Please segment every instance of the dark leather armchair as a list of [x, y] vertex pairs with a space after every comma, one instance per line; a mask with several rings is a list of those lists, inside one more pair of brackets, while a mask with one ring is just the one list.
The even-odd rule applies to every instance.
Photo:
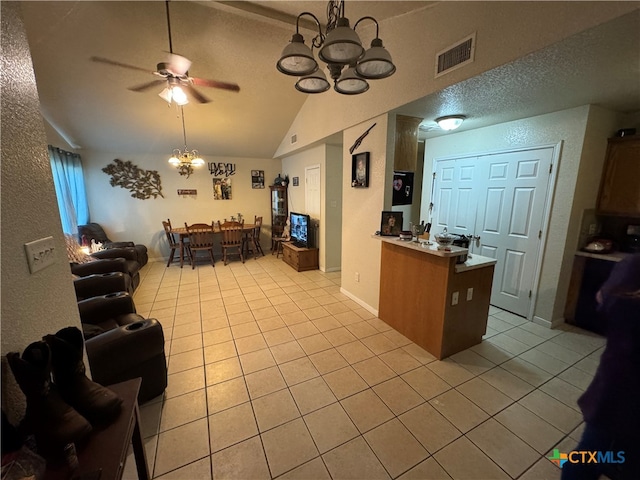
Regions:
[[81, 300], [97, 296], [124, 291], [133, 295], [133, 288], [130, 275], [118, 271], [116, 272], [98, 273], [82, 277], [75, 278], [73, 281], [76, 294], [77, 300]]
[[103, 274], [113, 272], [121, 272], [130, 276], [130, 288], [126, 290], [132, 293], [136, 289], [140, 282], [140, 276], [139, 274], [140, 266], [137, 261], [121, 257], [111, 258], [98, 258], [99, 255], [110, 251], [106, 250], [90, 255], [97, 260], [84, 263], [76, 263], [70, 262], [71, 270], [73, 274], [81, 277], [85, 277], [96, 274]]
[[167, 370], [162, 325], [155, 319], [146, 319], [136, 313], [135, 306], [130, 295], [125, 292], [118, 292], [79, 301], [78, 306], [83, 327], [86, 349], [93, 380], [103, 385], [107, 385], [138, 377], [143, 379], [138, 397], [140, 404], [163, 393], [167, 385]]
[[147, 246], [140, 244], [136, 244], [130, 241], [114, 242], [109, 239], [100, 224], [96, 223], [90, 223], [86, 225], [78, 225], [78, 236], [80, 243], [85, 238], [89, 243], [93, 240], [102, 244], [103, 247], [108, 250], [122, 248], [133, 248], [136, 253], [136, 260], [140, 265], [140, 267], [144, 266], [148, 261], [148, 257]]

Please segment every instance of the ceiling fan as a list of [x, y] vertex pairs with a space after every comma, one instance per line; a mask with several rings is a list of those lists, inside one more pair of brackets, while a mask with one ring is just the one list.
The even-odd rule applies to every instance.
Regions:
[[218, 88], [237, 92], [241, 89], [237, 84], [188, 76], [188, 70], [191, 65], [191, 61], [183, 56], [173, 53], [169, 9], [169, 1], [167, 0], [166, 5], [168, 33], [169, 37], [169, 57], [167, 61], [158, 63], [156, 71], [151, 71], [147, 69], [97, 56], [91, 56], [92, 61], [145, 72], [161, 77], [133, 87], [128, 87], [130, 91], [141, 92], [157, 86], [165, 85], [165, 89], [158, 95], [170, 104], [172, 100], [179, 105], [188, 103], [187, 92], [200, 103], [207, 103], [212, 101], [193, 87], [195, 86]]

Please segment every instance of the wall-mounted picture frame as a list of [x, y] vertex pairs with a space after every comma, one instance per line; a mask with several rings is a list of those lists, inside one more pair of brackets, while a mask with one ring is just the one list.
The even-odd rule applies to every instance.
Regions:
[[352, 156], [352, 177], [351, 186], [355, 188], [367, 188], [369, 185], [369, 170], [370, 152], [363, 152], [353, 155]]
[[292, 178], [293, 186], [299, 186], [299, 177], [294, 177]]
[[399, 236], [402, 230], [403, 222], [403, 212], [397, 211], [382, 211], [381, 221], [380, 236]]
[[252, 186], [253, 189], [265, 189], [264, 172], [263, 170], [251, 170]]
[[231, 178], [213, 178], [213, 192], [215, 200], [232, 200]]

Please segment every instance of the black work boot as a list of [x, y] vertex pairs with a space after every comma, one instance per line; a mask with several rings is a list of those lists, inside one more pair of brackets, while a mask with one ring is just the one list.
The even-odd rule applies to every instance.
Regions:
[[22, 354], [22, 358], [18, 352], [11, 352], [7, 354], [7, 359], [14, 376], [26, 398], [27, 407], [24, 423], [30, 433], [33, 433], [40, 453], [48, 456], [62, 453], [64, 447], [70, 443], [78, 443], [92, 431], [92, 427], [87, 420], [62, 399], [56, 387], [51, 381], [51, 353], [48, 345], [43, 341], [31, 343]]
[[83, 355], [84, 340], [81, 331], [75, 327], [67, 327], [52, 335], [48, 335], [44, 337], [52, 352], [53, 379], [63, 399], [73, 407], [94, 425], [106, 424], [112, 421], [120, 411], [122, 399], [109, 389], [87, 378]]

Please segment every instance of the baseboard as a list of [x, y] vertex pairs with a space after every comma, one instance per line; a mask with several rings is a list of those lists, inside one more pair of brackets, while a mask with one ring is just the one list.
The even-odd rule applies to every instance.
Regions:
[[360, 299], [349, 292], [342, 287], [340, 289], [340, 293], [344, 294], [346, 296], [350, 299], [357, 303], [361, 306], [366, 310], [373, 314], [377, 317], [378, 315], [378, 310], [372, 307], [365, 302]]
[[339, 271], [341, 271], [341, 267], [332, 267], [328, 268], [322, 268], [321, 270], [326, 273], [334, 272]]
[[548, 329], [552, 329], [558, 326], [563, 323], [563, 319], [557, 322], [552, 322], [550, 321], [537, 316], [533, 316], [532, 322], [538, 325], [548, 328]]

